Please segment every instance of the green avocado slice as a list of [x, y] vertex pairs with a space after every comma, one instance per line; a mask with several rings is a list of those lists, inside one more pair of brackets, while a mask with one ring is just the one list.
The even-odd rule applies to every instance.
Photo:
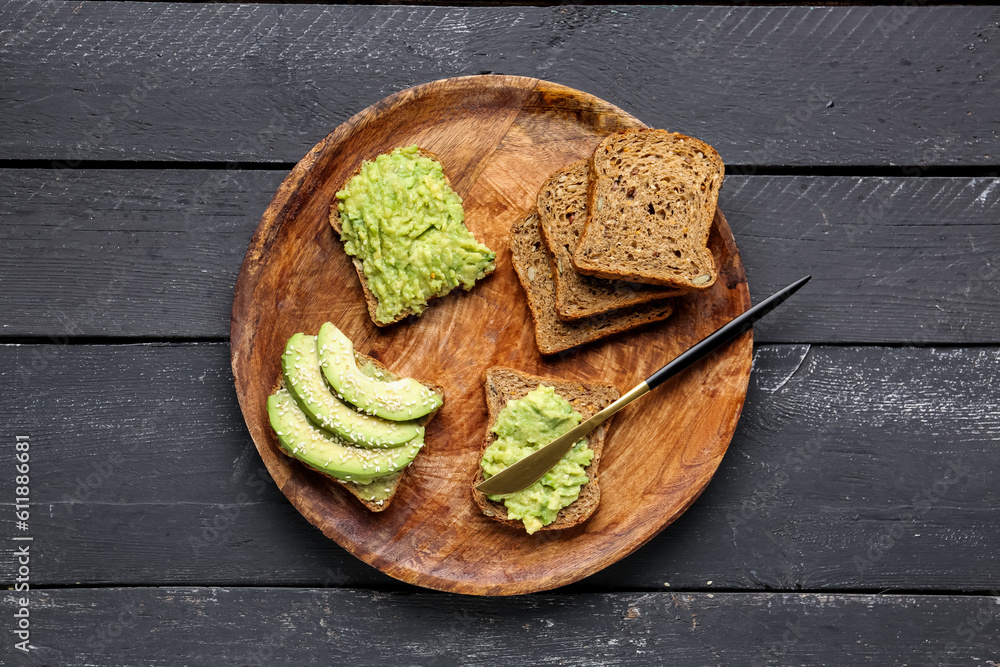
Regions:
[[363, 483], [402, 470], [414, 459], [423, 444], [423, 433], [405, 446], [382, 449], [354, 447], [345, 441], [314, 426], [287, 390], [282, 388], [268, 398], [267, 408], [271, 425], [277, 435], [281, 447], [290, 455], [313, 468], [342, 480]]
[[389, 382], [368, 377], [358, 369], [352, 342], [331, 323], [327, 322], [320, 329], [317, 340], [321, 369], [326, 380], [342, 399], [363, 411], [386, 419], [399, 421], [416, 419], [436, 410], [443, 402], [442, 396], [410, 377]]
[[400, 422], [387, 420], [359, 412], [336, 398], [328, 388], [321, 372], [315, 336], [296, 333], [289, 339], [282, 357], [282, 368], [286, 387], [297, 401], [300, 407], [314, 424], [360, 447], [385, 447], [400, 446], [423, 434], [424, 427], [415, 422]]

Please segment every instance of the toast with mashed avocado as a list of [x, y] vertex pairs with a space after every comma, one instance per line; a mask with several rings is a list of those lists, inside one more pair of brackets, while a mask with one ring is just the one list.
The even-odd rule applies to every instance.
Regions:
[[566, 529], [580, 524], [593, 514], [600, 502], [599, 465], [610, 420], [595, 429], [582, 440], [550, 471], [532, 486], [513, 494], [488, 496], [476, 490], [476, 485], [566, 432], [619, 398], [619, 390], [612, 385], [590, 384], [532, 375], [504, 367], [494, 367], [487, 370], [484, 378], [488, 417], [488, 427], [472, 489], [474, 501], [487, 517], [513, 527], [523, 528], [530, 534], [539, 531]]
[[460, 286], [467, 290], [495, 269], [495, 253], [477, 241], [466, 225], [462, 199], [452, 188], [440, 162], [435, 155], [416, 146], [394, 149], [361, 165], [337, 193], [330, 212], [330, 223], [341, 239], [346, 253], [351, 256], [363, 289], [370, 316], [377, 326], [388, 326], [412, 314], [419, 315], [426, 309], [429, 300], [444, 296]]
[[[410, 381], [424, 391], [432, 391], [436, 397], [433, 409], [410, 421], [392, 421], [357, 410], [325, 384], [320, 370], [314, 337], [296, 333], [289, 341], [283, 359], [283, 374], [268, 400], [267, 409], [271, 425], [282, 453], [323, 474], [353, 495], [370, 511], [379, 512], [387, 508], [395, 496], [408, 468], [423, 449], [425, 428], [443, 404], [443, 389], [432, 385]], [[376, 359], [352, 350], [349, 368], [372, 386], [395, 384], [401, 380]], [[317, 364], [316, 369], [305, 369], [306, 364]]]

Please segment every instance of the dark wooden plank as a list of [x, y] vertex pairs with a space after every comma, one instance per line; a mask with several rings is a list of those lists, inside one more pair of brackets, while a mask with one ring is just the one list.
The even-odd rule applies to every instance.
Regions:
[[0, 281], [4, 286], [3, 334], [52, 336], [56, 341], [68, 336], [91, 335], [178, 337], [228, 337], [230, 311], [236, 277], [254, 229], [284, 174], [269, 172], [205, 171], [7, 170], [0, 173], [0, 239], [4, 251], [0, 259]]
[[[410, 594], [282, 588], [109, 588], [31, 592], [33, 664], [104, 666], [127, 663], [141, 653], [144, 665], [172, 665], [190, 662], [218, 665], [383, 665], [663, 665], [768, 665], [817, 664], [926, 665], [990, 664], [1000, 647], [995, 629], [1000, 613], [997, 597], [990, 596], [627, 593], [571, 595], [537, 595], [499, 600], [423, 593]], [[3, 595], [5, 618], [12, 618], [12, 593]]]
[[810, 178], [806, 177], [728, 178], [720, 201], [741, 251], [753, 300], [759, 300], [803, 275], [813, 274], [813, 281], [799, 299], [790, 301], [779, 316], [767, 318], [754, 327], [757, 342], [900, 342], [912, 344], [986, 342], [1000, 342], [1000, 198], [999, 179]]
[[295, 161], [346, 118], [396, 90], [434, 79], [491, 72], [539, 77], [583, 90], [610, 101], [649, 124], [689, 133], [715, 145], [727, 163], [745, 165], [996, 165], [999, 33], [992, 7], [689, 7], [587, 6], [466, 8], [123, 3], [82, 3], [9, 0], [0, 7], [0, 53], [5, 64], [0, 159], [147, 159]]
[[[982, 591], [994, 587], [999, 576], [997, 523], [1000, 494], [993, 474], [1000, 460], [995, 443], [1000, 439], [1000, 348], [896, 348], [780, 345], [758, 347], [747, 403], [735, 439], [708, 489], [680, 520], [631, 556], [577, 585], [573, 590], [662, 589], [801, 590], [897, 590]], [[270, 481], [250, 441], [237, 406], [228, 370], [228, 347], [223, 344], [99, 346], [0, 345], [0, 405], [5, 405], [3, 440], [27, 433], [32, 444], [30, 531], [39, 556], [32, 563], [32, 582], [38, 585], [107, 584], [265, 584], [327, 586], [399, 586], [347, 554], [300, 518]], [[14, 498], [13, 475], [0, 477], [0, 495]], [[2, 512], [0, 522], [5, 535], [15, 533], [13, 512]], [[12, 563], [13, 542], [0, 540], [0, 559]], [[13, 466], [13, 446], [0, 451], [0, 467]], [[612, 441], [609, 446], [642, 446]]]
[[[758, 300], [807, 273], [815, 277], [805, 291], [756, 327], [757, 342], [1000, 343], [1000, 178], [886, 178], [729, 176], [723, 186], [720, 202], [740, 247], [753, 299]], [[0, 170], [0, 262], [4, 311], [2, 336], [227, 337], [234, 281], [254, 228], [285, 174], [265, 171], [109, 170]]]

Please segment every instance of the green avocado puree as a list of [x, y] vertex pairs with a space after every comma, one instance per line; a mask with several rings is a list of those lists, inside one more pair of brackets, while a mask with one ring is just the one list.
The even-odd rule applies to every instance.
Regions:
[[[485, 449], [481, 462], [484, 478], [491, 477], [579, 424], [582, 417], [567, 400], [557, 394], [552, 387], [541, 385], [520, 399], [509, 401], [497, 418], [491, 431], [498, 437]], [[564, 456], [556, 466], [531, 486], [511, 494], [487, 496], [494, 501], [502, 501], [506, 507], [508, 518], [521, 519], [529, 535], [554, 521], [559, 511], [578, 499], [581, 487], [589, 481], [585, 469], [592, 460], [594, 453], [583, 438]]]
[[419, 314], [425, 309], [429, 298], [446, 294], [459, 285], [468, 290], [494, 266], [495, 253], [477, 241], [465, 225], [462, 201], [446, 182], [440, 163], [421, 154], [417, 146], [396, 149], [363, 164], [360, 171], [336, 194], [345, 251], [360, 260], [370, 289], [378, 300], [376, 318], [378, 322], [390, 322], [408, 308]]

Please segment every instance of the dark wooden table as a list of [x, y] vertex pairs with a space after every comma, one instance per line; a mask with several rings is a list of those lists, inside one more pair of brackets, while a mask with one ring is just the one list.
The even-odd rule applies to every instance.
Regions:
[[[535, 664], [956, 664], [995, 665], [1000, 649], [1000, 450], [1000, 13], [992, 7], [688, 7], [582, 6], [465, 8], [9, 1], [0, 6], [0, 407], [1, 572], [6, 586], [31, 585], [2, 595], [2, 665]], [[684, 516], [635, 554], [582, 582], [553, 592], [508, 599], [471, 598], [410, 588], [357, 561], [306, 522], [274, 486], [250, 440], [232, 389], [228, 337], [233, 284], [251, 235], [276, 186], [307, 149], [349, 116], [392, 92], [432, 79], [487, 72], [534, 76], [581, 89], [614, 103], [651, 125], [690, 133], [716, 146], [729, 167], [720, 200], [740, 247], [755, 301], [807, 272], [815, 276], [808, 289], [755, 330], [755, 363], [746, 408], [731, 447], [708, 490]], [[30, 515], [23, 526], [17, 516], [17, 442], [30, 442]], [[16, 649], [20, 597], [29, 598], [31, 652]]]

